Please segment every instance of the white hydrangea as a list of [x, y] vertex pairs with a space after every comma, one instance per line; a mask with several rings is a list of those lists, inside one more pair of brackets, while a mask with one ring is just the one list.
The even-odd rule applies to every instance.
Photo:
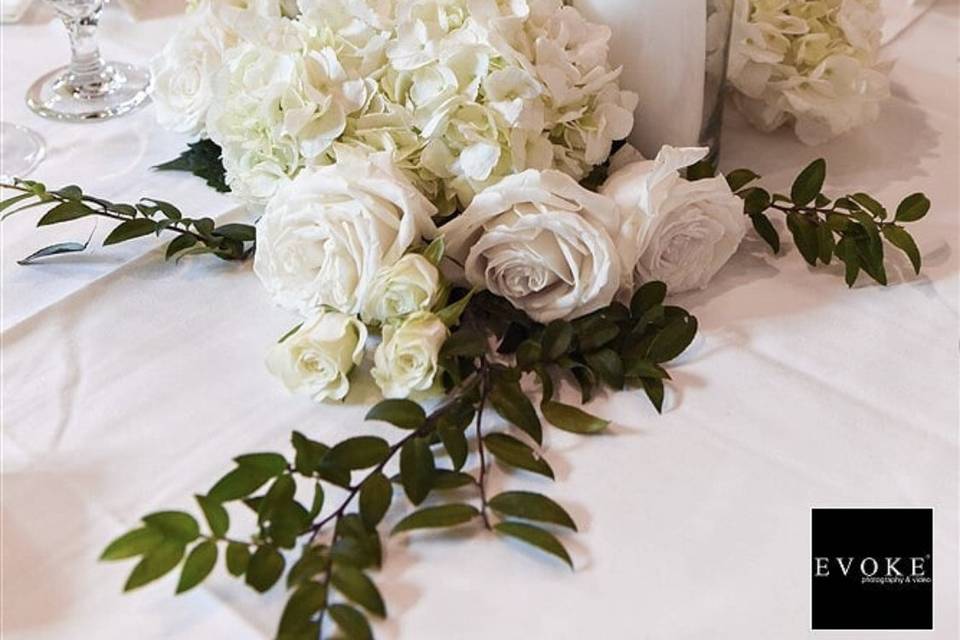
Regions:
[[280, 185], [306, 167], [333, 163], [333, 143], [367, 152], [390, 152], [396, 164], [445, 215], [468, 205], [476, 193], [526, 169], [557, 169], [579, 180], [608, 158], [613, 142], [630, 134], [638, 96], [619, 89], [619, 69], [612, 69], [607, 58], [610, 29], [586, 21], [578, 11], [559, 0], [300, 0], [295, 10], [281, 0], [201, 0], [237, 40], [222, 53], [222, 68], [216, 72], [205, 129], [222, 148], [228, 183], [239, 198], [263, 205]]
[[882, 21], [879, 0], [735, 0], [733, 37], [728, 76], [736, 91], [735, 102], [751, 123], [764, 131], [771, 131], [785, 124], [792, 125], [799, 138], [808, 145], [820, 144], [876, 119], [879, 113], [879, 106], [889, 95], [888, 65], [881, 62], [878, 54]]

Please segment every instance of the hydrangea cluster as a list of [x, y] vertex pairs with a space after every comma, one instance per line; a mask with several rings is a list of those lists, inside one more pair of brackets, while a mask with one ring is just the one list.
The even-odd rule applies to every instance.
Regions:
[[877, 118], [880, 103], [889, 96], [888, 68], [879, 59], [882, 18], [879, 0], [735, 0], [733, 38], [728, 75], [736, 91], [735, 102], [751, 123], [766, 132], [787, 124], [793, 125], [798, 137], [807, 144], [820, 144]]
[[467, 206], [477, 192], [525, 169], [555, 169], [580, 180], [610, 155], [612, 142], [626, 137], [632, 129], [637, 96], [618, 87], [619, 71], [608, 64], [609, 27], [591, 23], [561, 0], [300, 0], [294, 8], [289, 0], [198, 0], [186, 23], [155, 62], [158, 110], [163, 125], [188, 133], [208, 136], [222, 147], [228, 183], [239, 198], [264, 205], [280, 187], [305, 168], [332, 164], [342, 149], [392, 153], [393, 161], [444, 214]]

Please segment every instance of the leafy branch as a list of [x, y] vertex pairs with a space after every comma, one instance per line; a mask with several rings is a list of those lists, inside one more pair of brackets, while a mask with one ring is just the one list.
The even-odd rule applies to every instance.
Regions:
[[887, 209], [869, 194], [859, 192], [832, 199], [822, 193], [827, 169], [825, 160], [818, 159], [806, 167], [794, 181], [789, 195], [773, 193], [752, 184], [760, 177], [750, 170], [742, 169], [728, 174], [727, 180], [732, 190], [744, 200], [744, 209], [757, 232], [777, 255], [780, 251], [780, 236], [767, 214], [772, 211], [785, 216], [787, 228], [804, 260], [812, 266], [819, 264], [829, 265], [836, 258], [845, 265], [845, 281], [852, 288], [861, 270], [881, 285], [887, 285], [888, 279], [884, 259], [884, 240], [903, 252], [909, 259], [916, 273], [920, 273], [922, 265], [921, 252], [905, 225], [922, 219], [930, 210], [930, 200], [922, 192], [909, 195], [899, 204], [892, 219]]
[[[578, 530], [574, 521], [561, 505], [544, 495], [527, 491], [505, 491], [490, 497], [488, 489], [494, 459], [501, 470], [531, 473], [554, 479], [554, 473], [542, 450], [543, 420], [560, 429], [582, 435], [602, 434], [609, 422], [553, 399], [556, 385], [567, 378], [587, 400], [600, 388], [640, 387], [661, 410], [667, 371], [661, 366], [684, 351], [696, 335], [697, 321], [681, 308], [664, 306], [666, 287], [652, 282], [639, 290], [628, 307], [617, 303], [580, 320], [539, 325], [500, 299], [457, 290], [452, 297], [464, 307], [461, 325], [446, 342], [441, 353], [443, 400], [429, 412], [410, 400], [387, 400], [371, 408], [366, 419], [386, 423], [405, 434], [391, 443], [378, 436], [356, 436], [330, 446], [293, 432], [293, 460], [274, 452], [239, 455], [233, 468], [197, 499], [210, 533], [201, 535], [199, 521], [188, 513], [167, 511], [143, 517], [142, 525], [111, 543], [103, 553], [103, 560], [139, 558], [124, 589], [135, 589], [181, 567], [177, 593], [195, 587], [210, 575], [222, 550], [228, 572], [261, 593], [273, 587], [285, 575], [290, 594], [279, 623], [277, 638], [288, 640], [329, 637], [334, 625], [346, 638], [372, 638], [368, 615], [387, 616], [386, 604], [369, 573], [383, 564], [381, 526], [396, 497], [403, 495], [411, 507], [390, 528], [390, 535], [473, 525], [533, 547], [575, 566], [556, 530]], [[256, 528], [250, 537], [228, 537], [231, 519], [226, 506], [243, 505], [256, 515]], [[522, 384], [525, 375], [540, 383], [539, 412]], [[506, 423], [504, 428], [489, 429], [485, 417], [495, 411]], [[325, 510], [325, 496], [334, 490], [344, 496]], [[465, 471], [473, 449], [478, 468]], [[395, 476], [386, 473], [396, 463]]]
[[[55, 190], [48, 190], [44, 184], [35, 181], [15, 179], [12, 184], [0, 183], [0, 189], [14, 191], [18, 194], [0, 201], [1, 221], [19, 212], [38, 207], [50, 207], [36, 223], [40, 227], [94, 217], [120, 222], [105, 238], [103, 245], [108, 246], [150, 235], [173, 234], [177, 236], [167, 245], [166, 258], [183, 257], [188, 255], [211, 254], [223, 260], [244, 260], [252, 254], [255, 242], [255, 229], [252, 225], [233, 223], [217, 226], [212, 218], [188, 218], [175, 206], [168, 202], [150, 198], [143, 198], [135, 204], [113, 202], [86, 194], [77, 186], [69, 186]], [[29, 264], [49, 256], [84, 251], [89, 244], [89, 240], [84, 243], [61, 243], [46, 247], [21, 260], [19, 264]]]

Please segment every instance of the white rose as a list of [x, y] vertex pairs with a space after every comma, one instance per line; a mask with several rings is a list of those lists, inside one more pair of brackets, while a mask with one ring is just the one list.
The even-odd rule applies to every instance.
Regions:
[[309, 395], [319, 402], [328, 399], [342, 400], [350, 390], [348, 376], [352, 369], [361, 362], [367, 335], [367, 327], [353, 316], [332, 312], [322, 312], [302, 325], [291, 335], [271, 349], [267, 358], [268, 369], [281, 380], [290, 392]]
[[375, 353], [375, 366], [370, 373], [386, 398], [405, 398], [415, 391], [426, 391], [433, 385], [438, 369], [439, 353], [449, 334], [447, 327], [437, 316], [427, 312], [419, 312], [410, 316], [399, 325], [386, 325], [383, 330], [383, 341]]
[[723, 177], [688, 182], [681, 178], [678, 171], [704, 158], [708, 149], [676, 149], [665, 145], [656, 160], [633, 163], [613, 174], [600, 190], [614, 200], [624, 214], [634, 219], [634, 240], [637, 254], [636, 272], [641, 282], [664, 280], [672, 294], [704, 287], [736, 251], [746, 232], [742, 201], [734, 195]]
[[257, 224], [258, 246], [253, 268], [277, 305], [307, 316], [324, 306], [346, 313], [357, 314], [379, 270], [398, 261], [410, 246], [421, 237], [436, 232], [431, 219], [435, 209], [392, 164], [389, 154], [364, 156], [343, 152], [335, 165], [304, 171], [280, 190], [267, 206], [265, 214]]
[[420, 254], [408, 254], [392, 265], [382, 268], [375, 278], [366, 296], [361, 315], [365, 323], [373, 324], [384, 324], [418, 311], [429, 311], [436, 303], [440, 293], [440, 273], [436, 266]]
[[156, 109], [157, 120], [162, 127], [171, 131], [196, 136], [204, 134], [207, 112], [213, 100], [213, 77], [222, 65], [224, 51], [233, 44], [233, 39], [206, 5], [186, 16], [184, 25], [151, 62], [151, 70], [154, 82], [152, 96]]
[[564, 173], [552, 170], [541, 172], [529, 170], [507, 178], [477, 195], [469, 209], [439, 230], [445, 235], [448, 254], [464, 263], [466, 279], [474, 286], [484, 288], [504, 298], [539, 322], [580, 317], [609, 304], [622, 287], [629, 286], [630, 270], [636, 255], [628, 242], [618, 247], [613, 238], [631, 237], [622, 227], [618, 208], [609, 198], [586, 190]]

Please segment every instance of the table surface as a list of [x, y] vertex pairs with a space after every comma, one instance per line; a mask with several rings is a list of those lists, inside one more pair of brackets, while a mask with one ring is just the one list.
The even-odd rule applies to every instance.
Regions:
[[[786, 132], [765, 136], [750, 130], [735, 113], [727, 113], [723, 166], [756, 168], [774, 188], [784, 188], [798, 169], [820, 154], [829, 159], [829, 188], [865, 190], [890, 203], [917, 189], [928, 192], [935, 207], [915, 231], [925, 259], [924, 275], [913, 278], [905, 261], [895, 257], [891, 288], [861, 282], [848, 291], [836, 269], [808, 269], [792, 247], [775, 259], [752, 237], [708, 290], [677, 299], [702, 319], [702, 336], [677, 365], [664, 417], [657, 416], [641, 393], [621, 393], [596, 401], [591, 410], [616, 420], [611, 435], [587, 440], [551, 432], [547, 452], [558, 473], [557, 484], [497, 472], [494, 485], [545, 491], [568, 506], [583, 531], [569, 540], [577, 572], [480, 532], [458, 536], [415, 536], [388, 544], [385, 569], [377, 576], [392, 615], [375, 629], [382, 638], [808, 638], [810, 633], [810, 511], [812, 507], [934, 507], [936, 631], [930, 634], [835, 632], [832, 638], [958, 637], [958, 216], [958, 5], [942, 1], [891, 43], [894, 94], [877, 124], [816, 150], [802, 146]], [[261, 598], [218, 570], [204, 587], [173, 600], [173, 577], [129, 596], [119, 594], [130, 564], [104, 565], [95, 561], [104, 544], [153, 509], [192, 508], [189, 496], [210, 486], [235, 454], [255, 450], [286, 450], [292, 428], [329, 440], [377, 429], [360, 422], [372, 392], [358, 389], [343, 406], [319, 406], [288, 396], [262, 366], [265, 348], [292, 324], [292, 318], [271, 307], [249, 267], [198, 259], [168, 265], [153, 238], [25, 268], [14, 261], [49, 243], [86, 238], [90, 222], [35, 230], [35, 217], [25, 213], [2, 224], [2, 411], [3, 637], [14, 638], [271, 638], [285, 598], [280, 587]], [[148, 167], [177, 155], [186, 140], [154, 127], [149, 110], [109, 123], [76, 126], [42, 121], [28, 113], [21, 99], [29, 84], [67, 54], [62, 32], [37, 10], [26, 24], [2, 27], [2, 119], [34, 127], [48, 140], [49, 156], [35, 175], [53, 186], [74, 183], [107, 198], [163, 197], [196, 214], [242, 218], [242, 211], [189, 176], [152, 173]], [[111, 57], [145, 61], [176, 24], [160, 2], [153, 18], [135, 23], [112, 11], [104, 24], [104, 49]]]

